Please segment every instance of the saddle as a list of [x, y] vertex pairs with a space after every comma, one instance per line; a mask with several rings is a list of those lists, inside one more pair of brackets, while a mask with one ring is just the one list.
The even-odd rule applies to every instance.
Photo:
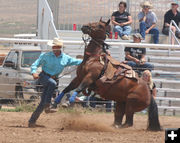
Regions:
[[101, 95], [105, 95], [109, 90], [112, 86], [112, 85], [125, 77], [130, 79], [136, 82], [138, 82], [138, 76], [135, 72], [131, 67], [125, 64], [121, 63], [118, 61], [114, 59], [110, 56], [106, 56], [106, 60], [103, 59], [105, 59], [104, 55], [103, 57], [100, 57], [100, 63], [104, 65], [105, 69], [104, 73], [96, 82], [96, 87], [98, 88], [94, 88], [96, 93]]
[[[136, 75], [134, 70], [131, 69], [133, 68], [129, 66], [118, 61], [110, 56], [106, 56], [107, 60], [107, 66], [103, 76], [105, 76], [103, 79], [105, 79], [105, 77], [107, 78], [106, 79], [106, 80], [111, 81], [117, 79], [117, 77], [121, 75], [121, 76], [134, 79], [137, 81], [138, 79], [138, 75]], [[105, 65], [105, 62], [102, 61], [103, 58], [101, 56], [100, 61], [100, 63], [104, 65]]]

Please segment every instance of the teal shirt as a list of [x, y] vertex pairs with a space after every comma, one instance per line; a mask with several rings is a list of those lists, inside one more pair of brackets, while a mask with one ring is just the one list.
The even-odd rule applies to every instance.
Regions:
[[63, 70], [66, 66], [77, 65], [81, 64], [82, 60], [77, 59], [73, 58], [68, 55], [64, 54], [66, 53], [61, 53], [61, 55], [57, 57], [55, 56], [53, 52], [49, 52], [47, 53], [42, 53], [39, 57], [31, 66], [31, 73], [36, 73], [38, 67], [42, 66], [42, 70], [47, 73], [51, 75], [51, 76], [55, 75], [58, 76]]

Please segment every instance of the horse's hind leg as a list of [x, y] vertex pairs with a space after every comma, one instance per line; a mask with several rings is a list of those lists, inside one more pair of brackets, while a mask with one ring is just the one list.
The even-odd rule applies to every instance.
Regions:
[[134, 109], [136, 106], [135, 107], [136, 101], [136, 99], [127, 99], [125, 112], [126, 116], [126, 120], [124, 124], [123, 123], [122, 127], [128, 127], [133, 126], [133, 119], [134, 113]]
[[115, 117], [114, 122], [114, 126], [116, 127], [120, 127], [122, 124], [123, 117], [125, 113], [125, 106], [126, 106], [125, 102], [118, 102], [117, 101], [115, 110], [114, 115], [114, 119]]

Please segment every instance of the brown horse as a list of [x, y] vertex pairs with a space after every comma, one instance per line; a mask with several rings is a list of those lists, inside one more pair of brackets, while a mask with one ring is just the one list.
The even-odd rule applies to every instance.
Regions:
[[[154, 99], [151, 95], [148, 87], [146, 81], [145, 83], [142, 79], [138, 79], [138, 81], [128, 78], [124, 77], [123, 75], [119, 75], [115, 82], [111, 82], [107, 83], [101, 82], [100, 78], [103, 76], [106, 68], [101, 62], [100, 58], [101, 56], [106, 57], [107, 53], [104, 45], [107, 45], [103, 42], [106, 38], [106, 34], [110, 29], [110, 19], [107, 23], [101, 20], [99, 22], [93, 23], [88, 24], [83, 26], [81, 29], [84, 34], [88, 34], [91, 38], [90, 42], [85, 48], [83, 62], [78, 66], [77, 71], [77, 78], [73, 79], [69, 86], [64, 89], [62, 93], [66, 93], [74, 89], [76, 89], [70, 99], [70, 103], [74, 101], [76, 95], [81, 92], [87, 94], [85, 91], [88, 89], [93, 91], [98, 94], [103, 98], [108, 100], [112, 100], [116, 101], [115, 116], [114, 123], [115, 127], [129, 127], [133, 125], [133, 117], [134, 113], [142, 110], [149, 107], [148, 116], [149, 116], [148, 125], [148, 130], [152, 130], [156, 131], [161, 129], [158, 117], [158, 112], [157, 105]], [[122, 120], [124, 115], [126, 115], [126, 120], [124, 124], [122, 124]], [[103, 61], [108, 60], [105, 58], [103, 58]]]

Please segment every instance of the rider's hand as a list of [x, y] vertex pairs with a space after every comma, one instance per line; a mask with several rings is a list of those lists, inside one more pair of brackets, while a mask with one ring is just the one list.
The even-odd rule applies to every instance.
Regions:
[[124, 26], [124, 23], [119, 23], [119, 26]]
[[135, 58], [135, 63], [138, 64], [140, 64], [140, 60], [136, 59]]
[[38, 79], [39, 78], [39, 74], [35, 73], [32, 74], [34, 79]]
[[145, 32], [147, 35], [149, 32], [148, 28]]
[[124, 61], [121, 63], [127, 64], [128, 62], [129, 61]]

